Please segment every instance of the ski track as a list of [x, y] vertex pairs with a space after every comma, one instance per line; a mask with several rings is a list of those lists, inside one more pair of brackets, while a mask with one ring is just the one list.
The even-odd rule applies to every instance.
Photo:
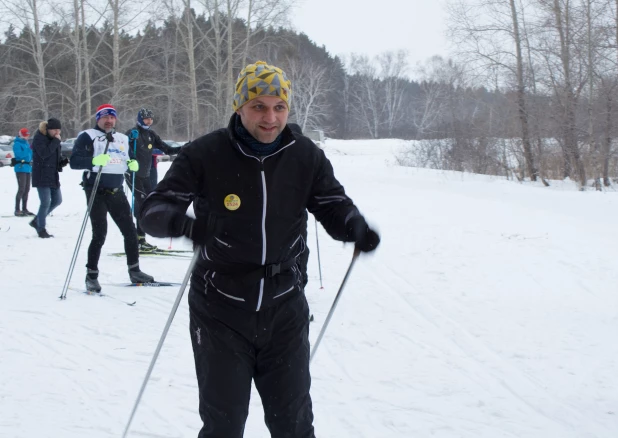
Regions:
[[[312, 365], [316, 435], [322, 438], [613, 438], [618, 435], [618, 380], [617, 307], [618, 265], [606, 243], [618, 240], [618, 232], [611, 222], [618, 213], [618, 195], [542, 189], [480, 176], [393, 167], [388, 163], [399, 144], [385, 141], [383, 151], [362, 142], [330, 142], [327, 150], [340, 180], [371, 222], [379, 225], [383, 243], [377, 252], [359, 257]], [[64, 203], [49, 220], [49, 228], [55, 239], [38, 239], [24, 218], [1, 218], [0, 248], [3, 303], [0, 320], [0, 437], [105, 438], [120, 437], [180, 287], [130, 288], [104, 284], [128, 281], [125, 258], [105, 254], [124, 251], [120, 234], [111, 221], [100, 264], [100, 281], [110, 300], [69, 290], [65, 301], [58, 300], [84, 212], [83, 193], [77, 185], [81, 172], [62, 173]], [[201, 425], [188, 325], [189, 318], [186, 291], [133, 422], [129, 436], [151, 438], [195, 437]], [[352, 257], [352, 246], [332, 241], [320, 226], [319, 231], [324, 289], [320, 289], [313, 220], [310, 216], [308, 242], [311, 249], [307, 298], [315, 320], [310, 325], [310, 341], [314, 344]], [[181, 282], [189, 262], [179, 258], [143, 257], [140, 267], [159, 281]], [[253, 389], [245, 437], [269, 438], [258, 393]], [[85, 253], [90, 235], [88, 224], [70, 287], [83, 288]], [[0, 192], [5, 206], [13, 202], [14, 175], [0, 168]], [[152, 239], [154, 243], [166, 249], [170, 239]], [[173, 241], [176, 249], [191, 247], [187, 241]], [[110, 297], [138, 303], [132, 308]]]

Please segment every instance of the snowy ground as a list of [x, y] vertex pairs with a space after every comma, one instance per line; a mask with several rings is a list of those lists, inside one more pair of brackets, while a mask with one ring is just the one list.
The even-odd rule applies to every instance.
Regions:
[[[358, 262], [312, 366], [316, 432], [319, 438], [514, 438], [615, 438], [618, 434], [618, 262], [616, 257], [618, 193], [577, 192], [568, 184], [556, 184], [550, 189], [488, 177], [393, 166], [393, 154], [401, 145], [395, 141], [328, 141], [326, 149], [337, 175], [369, 220], [381, 230], [383, 243], [374, 256], [365, 256]], [[125, 259], [105, 255], [122, 250], [121, 235], [111, 224], [100, 267], [104, 291], [115, 297], [138, 301], [134, 308], [108, 298], [91, 297], [69, 290], [67, 301], [58, 301], [85, 209], [85, 197], [78, 184], [80, 173], [67, 168], [61, 175], [64, 202], [49, 220], [48, 229], [55, 239], [39, 239], [23, 218], [0, 217], [0, 437], [105, 438], [120, 437], [178, 289], [124, 288], [108, 284], [128, 281]], [[200, 426], [185, 296], [132, 426], [131, 437], [195, 437]], [[315, 318], [311, 340], [316, 338], [351, 257], [352, 248], [331, 240], [321, 228], [319, 233], [324, 289], [320, 288], [312, 217], [310, 224], [310, 283], [307, 293]], [[141, 258], [142, 269], [160, 280], [182, 281], [188, 260], [152, 258]], [[5, 167], [0, 170], [0, 215], [11, 216], [16, 185], [13, 170]], [[258, 395], [254, 393], [245, 436], [252, 438], [268, 438]], [[83, 285], [88, 227], [71, 286]], [[173, 248], [188, 248], [188, 241], [174, 240]], [[30, 209], [38, 208], [38, 196], [32, 191]], [[165, 249], [170, 241], [151, 239]]]

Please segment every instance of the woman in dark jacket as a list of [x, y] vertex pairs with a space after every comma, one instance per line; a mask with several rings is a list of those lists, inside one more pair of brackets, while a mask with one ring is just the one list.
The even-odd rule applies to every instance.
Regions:
[[44, 238], [54, 237], [46, 231], [46, 217], [57, 207], [61, 204], [62, 200], [60, 188], [59, 173], [68, 162], [66, 158], [62, 160], [60, 140], [61, 126], [60, 121], [51, 117], [48, 121], [41, 122], [33, 140], [32, 147], [33, 151], [32, 184], [37, 189], [40, 200], [40, 207], [37, 215], [29, 224], [37, 230], [39, 237]]

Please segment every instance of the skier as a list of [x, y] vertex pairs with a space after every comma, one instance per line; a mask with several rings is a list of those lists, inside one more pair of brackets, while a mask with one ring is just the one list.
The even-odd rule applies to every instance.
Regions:
[[31, 147], [27, 140], [30, 135], [28, 128], [21, 128], [13, 143], [14, 161], [15, 162], [14, 169], [18, 185], [18, 188], [15, 200], [15, 216], [34, 216], [36, 215], [27, 209], [28, 196], [31, 184], [32, 161], [33, 155]]
[[54, 237], [46, 231], [46, 217], [62, 203], [59, 174], [68, 163], [66, 158], [61, 158], [61, 124], [58, 119], [50, 118], [49, 120], [41, 122], [32, 142], [33, 157], [32, 174], [32, 185], [37, 189], [40, 200], [40, 206], [37, 214], [29, 225], [36, 229], [39, 238], [49, 238]]
[[[129, 158], [129, 144], [127, 136], [121, 133], [114, 132], [117, 114], [115, 108], [108, 103], [96, 108], [96, 126], [80, 133], [75, 142], [70, 161], [72, 169], [85, 169], [82, 180], [88, 204], [91, 196], [95, 196], [90, 213], [92, 232], [92, 239], [88, 249], [87, 273], [85, 282], [87, 291], [101, 292], [101, 287], [98, 281], [98, 263], [107, 232], [107, 212], [111, 216], [123, 235], [130, 280], [134, 283], [150, 283], [154, 281], [153, 277], [141, 271], [139, 267], [139, 256], [136, 230], [131, 217], [130, 206], [123, 189], [123, 176], [126, 171], [137, 172], [139, 168], [137, 161]], [[93, 193], [93, 186], [100, 168], [102, 168], [100, 180], [96, 193]]]
[[[200, 398], [199, 413], [204, 424], [197, 438], [239, 438], [243, 436], [253, 379], [265, 410], [265, 421], [272, 437], [315, 438], [310, 394], [308, 305], [304, 294], [298, 259], [305, 249], [302, 231], [306, 226], [305, 208], [314, 214], [334, 239], [355, 243], [360, 251], [373, 251], [380, 242], [378, 234], [372, 230], [334, 176], [332, 166], [321, 150], [305, 137], [294, 135], [287, 125], [292, 84], [281, 69], [260, 61], [244, 68], [238, 77], [233, 102], [233, 114], [227, 127], [201, 137], [183, 147], [164, 178], [146, 200], [141, 213], [142, 227], [154, 237], [188, 237], [200, 246], [200, 257], [192, 275], [189, 297], [191, 333]], [[186, 216], [186, 210], [192, 201], [196, 219]]]
[[152, 251], [157, 248], [146, 241], [145, 234], [141, 228], [139, 220], [139, 213], [141, 209], [143, 201], [153, 188], [150, 178], [154, 150], [158, 149], [169, 155], [176, 155], [180, 151], [181, 147], [172, 147], [162, 141], [155, 131], [151, 129], [154, 119], [154, 114], [152, 110], [146, 108], [142, 108], [138, 111], [136, 126], [130, 130], [126, 132], [130, 142], [130, 156], [136, 160], [139, 165], [139, 169], [134, 176], [130, 174], [125, 174], [125, 178], [130, 189], [133, 190], [133, 177], [135, 181], [134, 193], [135, 197], [134, 202], [134, 214], [136, 221], [139, 247], [140, 251]]

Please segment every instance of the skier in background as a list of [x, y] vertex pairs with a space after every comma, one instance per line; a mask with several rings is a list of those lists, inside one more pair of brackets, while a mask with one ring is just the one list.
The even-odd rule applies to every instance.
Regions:
[[142, 108], [138, 111], [136, 126], [125, 133], [129, 138], [130, 156], [137, 161], [139, 165], [139, 169], [134, 175], [127, 173], [125, 177], [128, 186], [133, 192], [133, 177], [135, 181], [133, 213], [136, 219], [136, 223], [139, 247], [140, 251], [152, 251], [157, 248], [147, 242], [145, 234], [140, 225], [139, 216], [143, 202], [153, 187], [151, 183], [150, 175], [153, 161], [153, 153], [156, 148], [169, 155], [176, 155], [180, 151], [181, 147], [172, 147], [162, 141], [155, 131], [151, 129], [154, 119], [154, 114], [152, 110], [146, 108]]
[[[199, 391], [199, 412], [204, 424], [197, 438], [239, 438], [243, 437], [253, 380], [262, 399], [266, 424], [273, 438], [315, 438], [310, 392], [309, 345], [309, 311], [297, 258], [306, 250], [302, 234], [307, 225], [307, 208], [317, 218], [334, 239], [354, 243], [359, 251], [374, 251], [381, 239], [369, 226], [334, 175], [332, 167], [322, 151], [308, 138], [294, 134], [287, 125], [292, 85], [281, 69], [260, 61], [244, 68], [239, 75], [233, 102], [233, 114], [227, 127], [198, 138], [182, 149], [165, 176], [144, 203], [141, 214], [142, 228], [155, 237], [188, 237], [201, 247], [199, 260], [193, 272], [189, 294], [190, 326]], [[186, 211], [192, 201], [196, 219], [187, 216]]]
[[[129, 276], [132, 283], [150, 283], [154, 281], [153, 277], [141, 271], [139, 267], [139, 254], [136, 230], [132, 220], [130, 206], [123, 189], [124, 173], [128, 170], [136, 173], [140, 167], [137, 161], [129, 158], [129, 145], [127, 136], [121, 133], [114, 132], [117, 112], [112, 105], [104, 104], [96, 109], [96, 127], [84, 131], [77, 137], [70, 160], [71, 168], [84, 170], [82, 181], [88, 204], [91, 196], [95, 196], [90, 214], [92, 230], [92, 239], [88, 249], [87, 272], [85, 282], [87, 291], [100, 292], [101, 288], [98, 278], [99, 273], [98, 266], [101, 251], [107, 235], [107, 214], [109, 213], [123, 235]], [[93, 188], [100, 167], [102, 167], [100, 180], [95, 194]], [[106, 154], [105, 148], [109, 145]]]

